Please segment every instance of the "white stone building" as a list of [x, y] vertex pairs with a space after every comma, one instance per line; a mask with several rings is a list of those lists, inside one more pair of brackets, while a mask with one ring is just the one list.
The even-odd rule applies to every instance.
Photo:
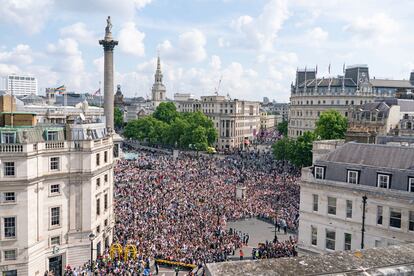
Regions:
[[82, 265], [90, 259], [91, 242], [87, 236], [93, 232], [96, 236], [93, 241], [94, 257], [112, 242], [114, 221], [113, 208], [113, 175], [114, 153], [113, 136], [107, 134], [104, 123], [90, 124], [74, 124], [61, 127], [32, 126], [15, 128], [7, 127], [0, 127], [0, 270], [7, 275], [42, 275], [47, 270], [53, 270], [60, 274], [65, 265]]
[[4, 79], [4, 90], [9, 94], [11, 94], [17, 96], [24, 96], [28, 95], [33, 94], [37, 95], [38, 91], [38, 83], [36, 78], [32, 76], [26, 75], [7, 75]]
[[[321, 149], [314, 149], [318, 154], [318, 158], [314, 159], [312, 167], [302, 169], [300, 200], [299, 247], [303, 250], [320, 253], [336, 251], [360, 249], [362, 245], [362, 226], [364, 220], [364, 248], [377, 247], [414, 242], [414, 147], [406, 147], [391, 145], [384, 145], [349, 143], [341, 145], [342, 141], [332, 141], [329, 145], [322, 142]], [[365, 209], [365, 219], [363, 219], [363, 196], [367, 197]], [[321, 154], [324, 150], [332, 152], [325, 154]]]
[[291, 93], [289, 113], [288, 135], [294, 138], [300, 136], [306, 131], [313, 131], [321, 113], [330, 109], [336, 110], [346, 117], [348, 117], [348, 112], [350, 107], [356, 105], [360, 105], [372, 102], [377, 98], [392, 97], [399, 93], [406, 93], [414, 91], [414, 74], [412, 73], [409, 80], [395, 80], [372, 78], [369, 77], [368, 65], [356, 65], [347, 67], [342, 76], [317, 78], [317, 71], [314, 69], [297, 70], [295, 83], [291, 87]]
[[200, 100], [190, 99], [186, 101], [177, 101], [175, 102], [178, 112], [191, 112], [200, 111], [212, 120], [218, 133], [218, 138], [216, 142], [217, 149], [229, 149], [246, 145], [255, 139], [260, 129], [260, 111], [259, 102], [225, 98], [225, 96], [214, 95], [212, 96], [202, 96]]

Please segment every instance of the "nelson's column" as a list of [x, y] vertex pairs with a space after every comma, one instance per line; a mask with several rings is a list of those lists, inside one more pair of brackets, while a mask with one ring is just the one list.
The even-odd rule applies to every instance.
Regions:
[[115, 46], [118, 45], [118, 41], [113, 40], [111, 31], [112, 27], [110, 16], [108, 16], [107, 21], [107, 25], [105, 29], [105, 36], [103, 40], [99, 40], [99, 44], [103, 45], [104, 51], [104, 114], [106, 118], [106, 125], [108, 133], [112, 132], [114, 129], [114, 96], [113, 73], [113, 51]]

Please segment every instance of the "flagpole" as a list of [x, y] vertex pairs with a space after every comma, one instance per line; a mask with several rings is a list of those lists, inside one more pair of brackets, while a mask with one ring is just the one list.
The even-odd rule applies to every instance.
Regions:
[[99, 96], [100, 106], [102, 109], [102, 100], [101, 85], [101, 81], [99, 81]]

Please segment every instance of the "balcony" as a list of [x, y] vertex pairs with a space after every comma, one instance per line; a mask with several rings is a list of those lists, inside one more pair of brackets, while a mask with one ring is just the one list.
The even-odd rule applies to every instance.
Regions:
[[23, 152], [23, 145], [21, 144], [0, 144], [0, 153], [8, 153]]

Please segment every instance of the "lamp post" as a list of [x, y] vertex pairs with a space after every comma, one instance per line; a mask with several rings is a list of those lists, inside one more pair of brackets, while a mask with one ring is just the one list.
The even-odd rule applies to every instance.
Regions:
[[90, 246], [90, 257], [91, 271], [92, 273], [93, 259], [93, 241], [96, 236], [95, 235], [92, 231], [88, 236], [89, 239], [91, 243]]
[[277, 210], [275, 213], [275, 221], [274, 226], [275, 226], [274, 231], [275, 235], [274, 233], [274, 243], [278, 242], [277, 241], [277, 232], [276, 234], [277, 230]]
[[364, 249], [364, 242], [365, 226], [365, 212], [367, 200], [367, 196], [365, 194], [362, 198], [363, 202], [362, 219], [361, 237], [361, 249]]

